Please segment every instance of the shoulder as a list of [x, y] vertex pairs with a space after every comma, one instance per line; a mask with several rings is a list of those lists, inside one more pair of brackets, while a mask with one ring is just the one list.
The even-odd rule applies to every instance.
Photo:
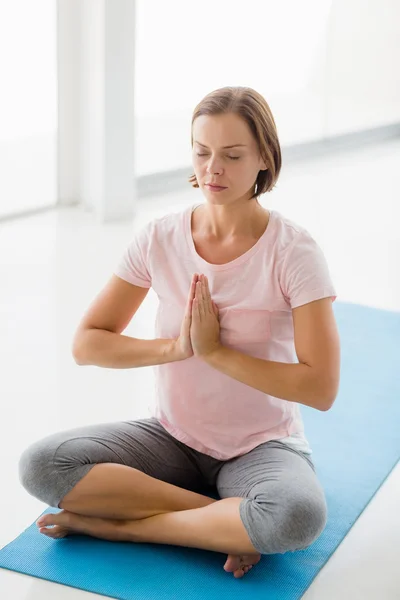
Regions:
[[133, 237], [142, 244], [147, 243], [147, 244], [158, 243], [167, 244], [171, 242], [173, 237], [177, 234], [182, 235], [185, 225], [185, 218], [187, 215], [187, 209], [174, 212], [170, 212], [160, 216], [156, 216], [150, 219], [138, 219], [134, 225]]
[[316, 256], [321, 254], [321, 248], [316, 240], [306, 227], [285, 216], [278, 211], [273, 210], [273, 242], [275, 257], [278, 264], [284, 269], [289, 262], [303, 258], [305, 259], [309, 256]]
[[276, 240], [276, 270], [279, 281], [280, 289], [292, 309], [305, 303], [329, 296], [336, 298], [336, 292], [332, 281], [329, 267], [323, 249], [306, 228], [283, 216], [279, 212], [276, 224], [277, 235]]
[[281, 246], [281, 250], [287, 250], [299, 241], [303, 239], [313, 239], [309, 231], [303, 226], [276, 210], [272, 210], [274, 225], [274, 230], [277, 243]]
[[161, 232], [164, 234], [171, 232], [178, 231], [182, 231], [186, 221], [188, 214], [189, 209], [185, 208], [178, 211], [169, 212], [160, 216], [157, 216], [147, 222], [146, 227], [149, 231], [152, 231], [155, 235], [157, 232]]

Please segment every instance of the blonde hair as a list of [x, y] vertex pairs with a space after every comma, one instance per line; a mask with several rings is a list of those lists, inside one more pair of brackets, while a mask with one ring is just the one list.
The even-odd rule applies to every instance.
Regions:
[[[247, 123], [258, 145], [261, 156], [269, 169], [259, 172], [255, 184], [255, 191], [252, 198], [272, 190], [278, 179], [282, 162], [280, 145], [275, 122], [269, 106], [264, 97], [253, 89], [248, 87], [224, 87], [211, 92], [201, 100], [194, 110], [192, 118], [191, 137], [191, 145], [193, 149], [193, 124], [196, 118], [203, 115], [213, 115], [233, 113], [243, 118]], [[188, 180], [194, 188], [199, 188], [196, 175], [192, 174]]]

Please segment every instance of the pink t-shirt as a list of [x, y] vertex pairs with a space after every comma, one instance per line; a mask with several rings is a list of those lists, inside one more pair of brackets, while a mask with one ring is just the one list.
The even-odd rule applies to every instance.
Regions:
[[[270, 219], [265, 232], [251, 249], [229, 263], [217, 265], [208, 263], [196, 253], [191, 231], [191, 213], [198, 204], [178, 212], [154, 219], [137, 232], [114, 272], [121, 278], [137, 286], [152, 287], [158, 296], [159, 303], [155, 326], [155, 338], [178, 338], [187, 301], [192, 275], [204, 273], [208, 278], [211, 296], [219, 308], [221, 343], [256, 358], [288, 363], [299, 363], [295, 352], [292, 308], [329, 296], [335, 301], [336, 295], [323, 252], [308, 232], [275, 210], [270, 210]], [[307, 446], [299, 404], [270, 396], [218, 371], [199, 358], [193, 357], [185, 360], [155, 366], [156, 400], [154, 416], [171, 435], [188, 446], [220, 460], [227, 460], [246, 453], [263, 442], [277, 440]]]

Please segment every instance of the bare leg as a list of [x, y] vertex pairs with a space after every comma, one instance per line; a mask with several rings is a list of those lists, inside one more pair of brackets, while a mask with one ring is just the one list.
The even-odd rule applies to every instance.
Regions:
[[[56, 515], [48, 514], [38, 520], [37, 524], [41, 533], [51, 537], [58, 538], [78, 532], [104, 539], [133, 541], [132, 536], [139, 536], [139, 531], [131, 529], [135, 523], [141, 523], [150, 528], [146, 532], [141, 531], [144, 536], [152, 537], [151, 531], [155, 524], [151, 519], [164, 516], [168, 517], [168, 528], [159, 522], [155, 525], [157, 529], [160, 525], [177, 541], [159, 541], [157, 542], [204, 548], [204, 539], [199, 541], [200, 546], [184, 542], [175, 529], [184, 526], [173, 519], [181, 511], [189, 515], [193, 512], [196, 525], [193, 535], [195, 544], [198, 529], [202, 530], [202, 515], [195, 510], [222, 503], [227, 504], [231, 499], [219, 501], [153, 478], [135, 469], [122, 465], [110, 463], [103, 463], [95, 466], [63, 499], [59, 505], [64, 511]], [[240, 577], [261, 559], [259, 553], [240, 555], [234, 553], [229, 555], [224, 567], [226, 571], [233, 572], [235, 577]], [[236, 518], [239, 526], [243, 527], [237, 510]], [[212, 530], [215, 518], [211, 518]], [[206, 549], [214, 550], [214, 547], [208, 547], [208, 541]], [[186, 531], [191, 527], [188, 521]], [[145, 537], [140, 541], [146, 541]]]
[[131, 540], [135, 542], [148, 542], [177, 545], [234, 554], [257, 554], [257, 551], [252, 544], [240, 517], [239, 508], [242, 498], [226, 498], [206, 507], [189, 510], [158, 515], [145, 519], [126, 524], [126, 532], [131, 533]]
[[142, 519], [159, 514], [205, 507], [217, 501], [202, 495], [153, 478], [136, 469], [124, 465], [109, 463], [103, 463], [95, 466], [89, 472], [60, 502], [59, 507], [73, 513], [106, 519], [117, 519], [128, 520]]
[[52, 537], [61, 537], [73, 533], [81, 533], [95, 537], [116, 541], [129, 541], [139, 543], [156, 543], [197, 548], [230, 554], [224, 568], [234, 574], [235, 578], [240, 577], [260, 560], [260, 555], [252, 544], [241, 520], [239, 512], [240, 498], [228, 498], [214, 503], [206, 507], [161, 514], [140, 520], [129, 521], [101, 519], [81, 516], [66, 512], [55, 515], [46, 515], [39, 521], [45, 525], [55, 525], [54, 529], [41, 528], [40, 532]]

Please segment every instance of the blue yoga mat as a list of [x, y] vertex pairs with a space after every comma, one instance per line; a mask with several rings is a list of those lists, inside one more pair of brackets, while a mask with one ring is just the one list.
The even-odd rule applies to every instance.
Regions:
[[[332, 409], [324, 413], [302, 406], [307, 435], [314, 451], [313, 457], [319, 477], [326, 492], [329, 514], [327, 526], [320, 538], [307, 550], [287, 553], [283, 555], [264, 555], [257, 566], [241, 579], [235, 579], [223, 570], [225, 555], [200, 550], [161, 545], [108, 542], [80, 535], [55, 541], [40, 534], [34, 524], [0, 552], [0, 567], [103, 595], [124, 600], [218, 600], [225, 595], [232, 600], [243, 600], [244, 593], [253, 600], [297, 600], [301, 597], [397, 463], [400, 453], [399, 423], [400, 419], [400, 314], [336, 301], [334, 308], [341, 339], [342, 363], [340, 392]], [[52, 508], [43, 513], [60, 511]]]

